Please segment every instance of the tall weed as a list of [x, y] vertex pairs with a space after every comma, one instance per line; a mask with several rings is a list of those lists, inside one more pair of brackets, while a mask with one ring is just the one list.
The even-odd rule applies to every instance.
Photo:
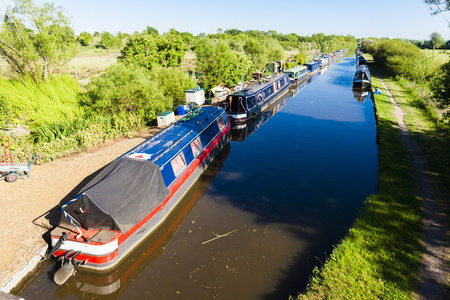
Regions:
[[72, 118], [83, 113], [82, 109], [78, 103], [77, 97], [81, 90], [79, 85], [76, 80], [67, 76], [54, 76], [50, 81], [46, 82], [36, 83], [30, 78], [24, 78], [26, 85], [18, 81], [7, 79], [0, 79], [0, 95], [12, 118], [16, 119], [17, 122], [28, 124], [32, 123], [38, 126], [44, 124], [49, 124], [62, 119]]

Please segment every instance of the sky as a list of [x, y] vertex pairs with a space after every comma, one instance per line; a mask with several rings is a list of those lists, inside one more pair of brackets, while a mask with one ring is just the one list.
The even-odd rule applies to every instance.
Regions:
[[[173, 28], [181, 32], [188, 32], [197, 35], [203, 32], [207, 34], [216, 33], [219, 28], [224, 30], [236, 28], [243, 31], [251, 29], [265, 31], [273, 30], [283, 34], [295, 33], [301, 36], [310, 36], [316, 33], [343, 35], [349, 34], [359, 38], [377, 37], [400, 38], [419, 40], [429, 40], [431, 32], [439, 32], [445, 40], [450, 40], [450, 13], [439, 14], [434, 16], [430, 14], [429, 6], [421, 0], [379, 0], [375, 1], [361, 0], [285, 0], [277, 1], [259, 0], [253, 1], [231, 0], [224, 1], [206, 0], [126, 0], [46, 0], [33, 0], [39, 5], [45, 2], [52, 2], [64, 8], [65, 15], [71, 17], [71, 25], [76, 34], [86, 31], [91, 33], [107, 31], [115, 34], [119, 31], [125, 33], [141, 32], [148, 26], [156, 28], [161, 34]], [[2, 0], [6, 5], [13, 4], [13, 0]], [[0, 3], [1, 12], [4, 12], [4, 4]]]

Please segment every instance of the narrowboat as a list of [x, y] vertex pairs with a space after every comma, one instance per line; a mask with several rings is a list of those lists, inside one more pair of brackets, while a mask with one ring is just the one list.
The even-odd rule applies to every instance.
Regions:
[[292, 84], [297, 83], [307, 78], [308, 76], [307, 69], [305, 66], [301, 65], [287, 70], [283, 72], [288, 75], [290, 80]]
[[236, 142], [241, 142], [243, 141], [255, 132], [260, 128], [271, 118], [285, 106], [288, 102], [289, 94], [286, 94], [282, 97], [280, 97], [268, 107], [265, 111], [260, 114], [255, 118], [243, 123], [235, 124], [231, 127], [231, 139]]
[[62, 207], [61, 221], [57, 227], [51, 231], [52, 250], [50, 254], [62, 260], [61, 268], [55, 273], [54, 282], [61, 285], [74, 273], [76, 266], [102, 271], [111, 269], [135, 248], [161, 224], [175, 207], [216, 155], [229, 140], [230, 123], [223, 108], [214, 107], [202, 107], [193, 111], [181, 119], [110, 163], [82, 188], [77, 196]]
[[314, 62], [309, 62], [304, 64], [305, 67], [306, 65], [307, 71], [309, 74], [309, 76], [319, 70], [320, 66], [319, 68], [319, 63], [316, 61], [312, 61]]
[[366, 58], [365, 60], [364, 56], [361, 55], [356, 58], [356, 62], [357, 66], [364, 65], [368, 64], [366, 62]]
[[278, 96], [282, 94], [284, 91], [288, 90], [291, 84], [288, 74], [274, 74], [259, 81], [243, 89], [228, 96], [225, 102], [226, 113], [232, 122], [243, 122], [257, 116], [260, 113], [266, 109], [270, 103], [276, 100]]
[[370, 72], [367, 66], [365, 65], [361, 65], [357, 67], [353, 80], [353, 87], [357, 87], [364, 88], [369, 87], [371, 84], [371, 79]]
[[66, 298], [69, 294], [73, 294], [80, 299], [92, 299], [96, 297], [102, 299], [118, 299], [121, 293], [129, 287], [148, 266], [151, 263], [161, 255], [180, 229], [202, 197], [217, 177], [229, 154], [230, 150], [230, 143], [227, 143], [217, 155], [211, 163], [180, 201], [180, 203], [170, 213], [166, 220], [146, 239], [128, 256], [113, 269], [105, 272], [89, 272], [89, 270], [77, 270], [73, 277], [67, 284], [57, 287], [56, 292], [61, 298]]

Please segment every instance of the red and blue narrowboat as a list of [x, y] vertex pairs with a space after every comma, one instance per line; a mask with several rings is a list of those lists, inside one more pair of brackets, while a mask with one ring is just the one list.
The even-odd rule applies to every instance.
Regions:
[[274, 74], [263, 79], [243, 89], [233, 93], [227, 97], [225, 104], [226, 106], [226, 113], [232, 122], [244, 122], [255, 117], [263, 111], [285, 91], [289, 89], [291, 82], [287, 74]]
[[56, 284], [63, 284], [74, 272], [76, 267], [98, 270], [108, 270], [115, 266], [161, 224], [222, 148], [228, 143], [230, 136], [230, 123], [223, 108], [214, 107], [200, 107], [120, 157], [113, 161], [97, 174], [87, 185], [82, 188], [77, 196], [62, 207], [61, 221], [57, 227], [51, 231], [52, 249], [51, 254], [63, 261], [61, 267], [56, 273], [54, 279]]

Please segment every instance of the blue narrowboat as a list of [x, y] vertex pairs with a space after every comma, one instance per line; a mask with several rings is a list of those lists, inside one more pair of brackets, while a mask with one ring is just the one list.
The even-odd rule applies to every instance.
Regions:
[[256, 116], [267, 108], [269, 104], [290, 87], [291, 83], [288, 74], [274, 74], [259, 81], [247, 87], [228, 96], [225, 103], [226, 109], [226, 113], [232, 122], [243, 122]]
[[51, 233], [53, 249], [50, 254], [62, 259], [62, 266], [55, 275], [55, 282], [60, 285], [71, 276], [78, 265], [88, 269], [103, 270], [111, 269], [155, 229], [162, 223], [217, 154], [230, 139], [230, 123], [223, 108], [211, 107], [202, 107], [193, 111], [181, 119], [109, 164], [85, 186], [81, 189], [78, 196], [63, 206], [60, 224]]
[[285, 71], [283, 72], [288, 75], [290, 80], [292, 84], [297, 83], [307, 78], [308, 76], [307, 70], [306, 66], [302, 66], [304, 65], [300, 66], [297, 66], [293, 68], [292, 68]]
[[371, 78], [369, 69], [368, 69], [367, 65], [358, 65], [353, 80], [353, 87], [362, 88], [366, 88], [370, 86], [371, 84]]
[[265, 111], [260, 114], [255, 118], [247, 121], [248, 122], [240, 123], [236, 124], [231, 127], [231, 139], [234, 141], [239, 142], [243, 141], [255, 132], [261, 127], [287, 104], [289, 98], [289, 94], [286, 94], [280, 97], [268, 107]]
[[319, 70], [320, 67], [318, 62], [316, 61], [312, 61], [314, 62], [309, 62], [304, 64], [305, 67], [306, 65], [307, 70], [311, 77], [311, 74]]

